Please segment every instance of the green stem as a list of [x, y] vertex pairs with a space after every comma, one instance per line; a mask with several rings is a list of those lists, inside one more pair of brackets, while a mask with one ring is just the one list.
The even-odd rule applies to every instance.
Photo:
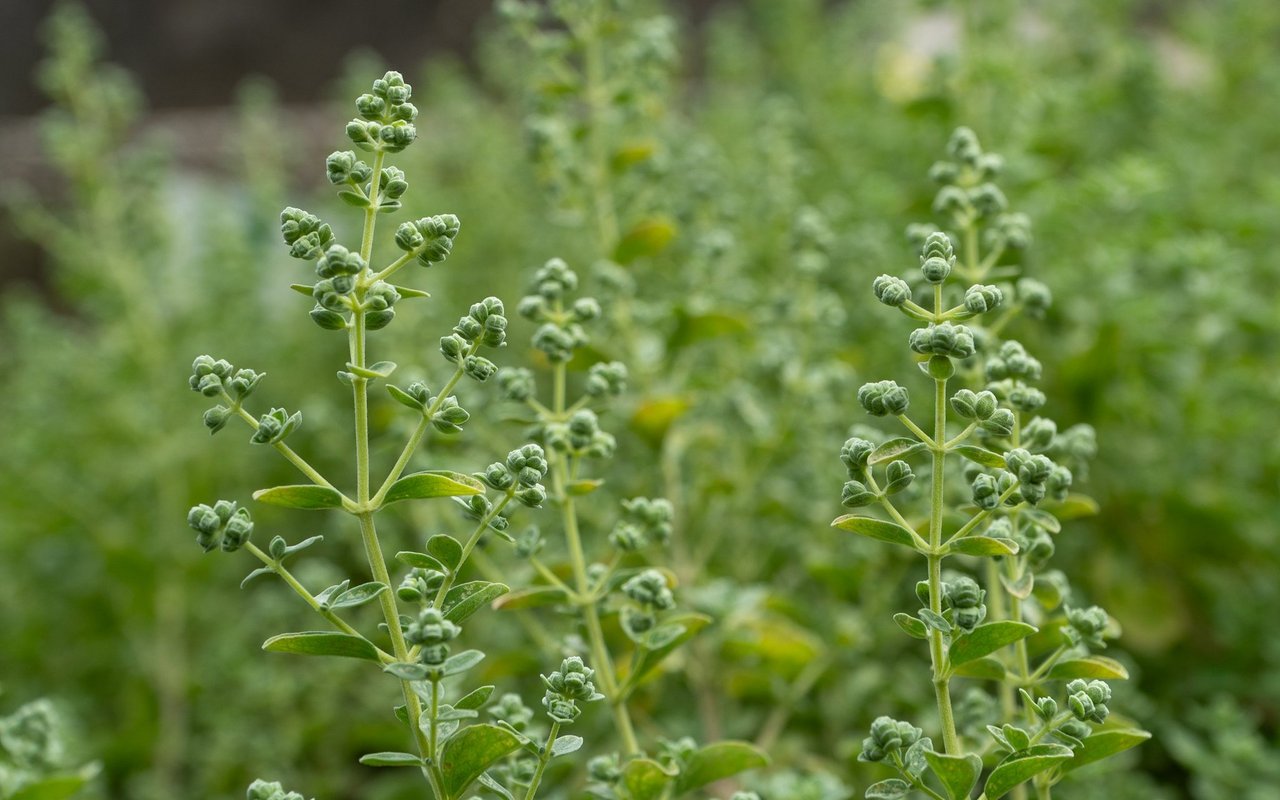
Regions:
[[553, 721], [546, 741], [539, 755], [539, 762], [534, 775], [525, 795], [525, 800], [533, 800], [540, 785], [545, 769], [551, 758], [551, 749], [558, 735], [560, 725], [559, 721]]
[[447, 573], [438, 591], [433, 604], [436, 608], [440, 608], [447, 593], [454, 584], [456, 578], [462, 567], [467, 561], [478, 542], [491, 523], [514, 497], [514, 490], [509, 490], [480, 520], [464, 544], [458, 565]]
[[[303, 458], [283, 442], [277, 442], [272, 445], [280, 453], [301, 472], [316, 484], [337, 491], [334, 486]], [[238, 416], [256, 431], [259, 426], [259, 421], [236, 403], [224, 392], [223, 397], [231, 403]], [[344, 501], [351, 502], [344, 494]]]
[[[944, 485], [945, 450], [935, 444], [932, 448], [932, 489], [929, 531], [929, 542], [932, 553], [928, 556], [930, 609], [936, 614], [942, 614], [941, 595], [942, 588], [941, 571], [942, 556], [935, 554], [942, 546], [942, 518], [945, 500]], [[933, 681], [943, 737], [945, 752], [952, 755], [960, 754], [960, 745], [955, 725], [949, 686], [949, 678], [941, 631], [931, 628], [930, 643]], [[946, 379], [935, 379], [934, 442], [944, 442], [946, 434]], [[935, 299], [935, 308], [941, 308], [940, 290]]]
[[923, 442], [931, 447], [935, 447], [935, 439], [930, 436], [905, 414], [897, 415], [899, 420], [918, 438]]

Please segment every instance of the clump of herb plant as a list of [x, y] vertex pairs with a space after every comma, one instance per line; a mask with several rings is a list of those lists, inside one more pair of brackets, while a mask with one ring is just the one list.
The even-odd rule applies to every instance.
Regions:
[[[893, 617], [904, 632], [927, 643], [938, 719], [926, 722], [940, 741], [912, 722], [881, 716], [872, 723], [859, 759], [889, 765], [898, 775], [871, 786], [865, 796], [882, 800], [916, 794], [953, 800], [970, 797], [988, 767], [980, 798], [992, 800], [1033, 787], [1038, 799], [1050, 798], [1052, 785], [1073, 769], [1138, 745], [1150, 735], [1110, 719], [1111, 680], [1127, 678], [1123, 665], [1099, 654], [1116, 627], [1102, 608], [1072, 606], [1065, 576], [1047, 568], [1062, 521], [1090, 509], [1091, 500], [1070, 494], [1074, 473], [1094, 449], [1091, 431], [1083, 426], [1060, 432], [1050, 419], [1037, 415], [1048, 399], [1036, 385], [1043, 367], [1019, 342], [997, 338], [1016, 311], [1040, 311], [1050, 302], [1047, 287], [1018, 275], [1018, 267], [999, 264], [1004, 254], [1024, 250], [1031, 242], [1027, 217], [1007, 211], [1007, 200], [995, 181], [1003, 167], [1000, 157], [983, 151], [971, 130], [959, 129], [948, 143], [948, 159], [935, 164], [930, 174], [941, 186], [933, 207], [955, 231], [921, 230], [920, 272], [910, 280], [886, 274], [874, 279], [872, 290], [879, 301], [921, 325], [910, 333], [907, 343], [932, 386], [931, 422], [922, 427], [911, 417], [911, 388], [889, 379], [864, 384], [857, 401], [871, 417], [895, 417], [910, 434], [877, 444], [856, 436], [847, 441], [839, 454], [847, 472], [841, 502], [852, 509], [879, 508], [881, 516], [855, 510], [832, 523], [839, 529], [916, 551], [925, 559], [927, 577], [915, 586], [921, 608]], [[981, 693], [967, 700], [959, 722], [951, 688], [955, 678], [996, 685], [999, 703], [983, 704]], [[926, 455], [928, 502], [920, 515], [898, 501], [917, 479], [913, 462]], [[967, 491], [948, 491], [950, 478]], [[990, 325], [979, 324], [1003, 309]]]
[[[294, 509], [339, 511], [356, 519], [369, 573], [365, 582], [346, 580], [314, 592], [295, 575], [290, 562], [322, 541], [317, 535], [292, 544], [277, 535], [263, 548], [253, 542], [254, 523], [248, 508], [230, 499], [194, 506], [187, 517], [203, 550], [246, 551], [262, 564], [245, 581], [274, 574], [334, 630], [280, 634], [263, 644], [267, 651], [353, 658], [372, 662], [398, 684], [403, 703], [394, 710], [411, 745], [408, 752], [368, 753], [362, 764], [418, 769], [439, 800], [459, 798], [497, 762], [520, 747], [558, 756], [578, 748], [581, 738], [554, 736], [577, 703], [601, 699], [590, 683], [591, 670], [577, 660], [566, 661], [548, 680], [560, 685], [553, 704], [558, 715], [549, 740], [536, 743], [511, 725], [476, 721], [495, 687], [458, 688], [458, 678], [485, 658], [481, 651], [458, 648], [465, 622], [509, 587], [498, 582], [457, 580], [471, 553], [486, 531], [502, 535], [516, 506], [540, 507], [547, 463], [538, 444], [521, 445], [481, 474], [486, 480], [446, 470], [406, 472], [428, 433], [459, 434], [470, 417], [453, 392], [464, 381], [486, 382], [498, 369], [484, 354], [505, 345], [507, 320], [502, 302], [493, 296], [473, 304], [438, 346], [452, 373], [433, 390], [425, 381], [386, 385], [387, 394], [418, 417], [412, 432], [380, 482], [374, 482], [369, 429], [369, 387], [392, 376], [395, 362], [369, 360], [371, 334], [393, 323], [401, 301], [427, 297], [425, 292], [392, 282], [404, 269], [426, 269], [448, 258], [461, 225], [450, 213], [400, 223], [393, 237], [400, 254], [378, 269], [371, 266], [379, 216], [397, 211], [408, 184], [403, 173], [388, 161], [417, 139], [412, 90], [399, 73], [389, 72], [356, 100], [357, 114], [345, 131], [357, 150], [333, 152], [326, 161], [326, 174], [343, 201], [361, 211], [364, 226], [358, 243], [344, 247], [329, 225], [307, 211], [290, 207], [281, 213], [281, 231], [290, 255], [314, 268], [314, 283], [292, 285], [314, 302], [308, 316], [321, 330], [346, 334], [349, 358], [336, 374], [352, 390], [355, 437], [354, 490], [342, 491], [295, 450], [289, 440], [303, 423], [302, 412], [275, 406], [255, 415], [246, 408], [265, 375], [206, 355], [195, 359], [189, 388], [217, 402], [204, 413], [204, 425], [215, 435], [234, 422], [248, 427], [252, 444], [276, 450], [309, 481], [255, 492], [256, 501]], [[394, 558], [409, 571], [395, 590], [375, 518], [396, 503], [434, 498], [457, 498], [473, 524], [463, 539], [436, 533], [421, 550], [400, 550]], [[348, 617], [366, 603], [379, 607], [381, 635], [361, 632]], [[278, 785], [258, 782], [250, 790], [250, 798], [287, 798]], [[569, 669], [576, 678], [551, 680]], [[537, 792], [537, 780], [528, 785], [527, 797]]]

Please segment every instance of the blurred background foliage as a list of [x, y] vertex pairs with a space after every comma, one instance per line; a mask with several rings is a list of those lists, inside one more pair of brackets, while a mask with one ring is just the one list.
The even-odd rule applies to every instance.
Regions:
[[[314, 332], [287, 284], [299, 278], [274, 229], [280, 207], [300, 204], [352, 233], [325, 186], [322, 155], [341, 146], [347, 97], [390, 66], [415, 83], [423, 142], [398, 162], [414, 180], [408, 214], [458, 213], [464, 228], [452, 259], [420, 279], [434, 299], [385, 334], [404, 370], [431, 375], [435, 342], [467, 304], [492, 293], [514, 303], [529, 268], [559, 254], [626, 313], [597, 350], [633, 366], [634, 396], [607, 421], [623, 442], [607, 488], [617, 496], [666, 494], [676, 505], [675, 565], [687, 601], [718, 620], [646, 700], [667, 732], [758, 739], [771, 746], [776, 766], [753, 784], [769, 800], [839, 800], [879, 778], [853, 762], [863, 730], [873, 716], [928, 706], [923, 670], [899, 668], [919, 655], [888, 619], [910, 600], [908, 562], [829, 531], [841, 481], [837, 449], [860, 415], [852, 396], [859, 383], [897, 370], [868, 289], [873, 277], [915, 261], [903, 229], [930, 216], [927, 170], [955, 125], [967, 125], [1009, 162], [1006, 192], [1035, 225], [1026, 269], [1055, 291], [1047, 321], [1018, 320], [1012, 332], [1045, 362], [1049, 412], [1061, 425], [1096, 425], [1101, 452], [1085, 486], [1103, 510], [1060, 535], [1058, 565], [1125, 626], [1121, 655], [1136, 677], [1121, 704], [1157, 736], [1130, 758], [1131, 773], [1087, 774], [1062, 787], [1062, 797], [1275, 798], [1280, 758], [1279, 516], [1280, 274], [1271, 260], [1280, 247], [1280, 7], [1268, 0], [1015, 2], [755, 1], [669, 5], [620, 3], [612, 68], [648, 65], [619, 78], [632, 93], [597, 102], [545, 74], [556, 56], [516, 19], [485, 18], [464, 61], [398, 43], [395, 64], [356, 32], [326, 53], [352, 52], [336, 77], [295, 105], [264, 80], [246, 81], [194, 158], [182, 125], [157, 125], [131, 75], [105, 65], [122, 54], [79, 9], [64, 6], [44, 27], [39, 138], [43, 168], [5, 175], [4, 240], [18, 241], [0, 266], [0, 430], [0, 715], [37, 698], [61, 741], [38, 766], [53, 775], [101, 761], [87, 798], [233, 798], [259, 773], [323, 798], [409, 798], [405, 782], [355, 764], [359, 753], [388, 748], [387, 697], [366, 690], [345, 664], [284, 663], [256, 652], [265, 635], [307, 624], [303, 609], [267, 583], [242, 590], [227, 559], [200, 556], [182, 522], [186, 507], [241, 486], [289, 482], [287, 465], [251, 456], [236, 435], [208, 441], [184, 381], [192, 355], [205, 351], [269, 373], [308, 414], [295, 444], [323, 469], [349, 448], [343, 387], [315, 379], [343, 361], [341, 341]], [[433, 442], [431, 464], [477, 470], [521, 436], [518, 424]], [[497, 644], [487, 677], [532, 693], [539, 664], [520, 654], [528, 632], [511, 620], [479, 635]], [[325, 532], [327, 555], [337, 564], [359, 564], [351, 533], [265, 511], [258, 528], [293, 537]], [[456, 519], [423, 513], [392, 534], [409, 543]], [[406, 422], [386, 402], [374, 409], [375, 429], [398, 433]], [[600, 220], [596, 178], [609, 190], [614, 226]], [[466, 405], [479, 410], [497, 396], [476, 391]], [[318, 582], [330, 566], [303, 561]]]

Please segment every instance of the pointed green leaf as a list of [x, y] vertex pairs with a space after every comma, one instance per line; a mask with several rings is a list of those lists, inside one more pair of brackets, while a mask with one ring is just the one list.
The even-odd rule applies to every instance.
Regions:
[[569, 483], [566, 488], [568, 494], [576, 496], [586, 495], [593, 492], [604, 484], [604, 479], [579, 479]]
[[259, 490], [253, 493], [253, 499], [266, 504], [298, 509], [310, 510], [336, 508], [342, 507], [342, 495], [336, 489], [314, 485], [288, 485]]
[[889, 440], [874, 449], [868, 458], [868, 465], [875, 465], [896, 459], [908, 457], [925, 449], [926, 444], [913, 438], [898, 437]]
[[1127, 669], [1120, 662], [1104, 656], [1093, 655], [1081, 658], [1062, 661], [1054, 665], [1049, 672], [1049, 679], [1068, 680], [1080, 678], [1089, 679], [1114, 680], [1126, 680], [1130, 677]]
[[877, 540], [906, 546], [915, 549], [915, 542], [911, 531], [895, 523], [873, 518], [850, 514], [839, 517], [832, 522], [832, 526], [847, 531], [853, 532]]
[[1005, 461], [1003, 456], [999, 454], [980, 447], [969, 445], [959, 445], [954, 448], [954, 452], [969, 460], [984, 466], [998, 468], [1005, 468]]
[[1006, 620], [979, 625], [971, 632], [954, 640], [949, 651], [950, 660], [953, 666], [963, 664], [990, 654], [1004, 647], [1027, 637], [1036, 632], [1037, 628], [1025, 623]]
[[1140, 745], [1152, 737], [1150, 732], [1136, 729], [1110, 729], [1097, 732], [1085, 738], [1082, 746], [1074, 751], [1074, 757], [1069, 761], [1061, 765], [1061, 771], [1066, 772], [1111, 756]]
[[262, 649], [269, 652], [356, 658], [375, 662], [379, 661], [375, 646], [364, 638], [343, 633], [325, 632], [300, 632], [282, 634], [270, 638], [262, 645]]
[[951, 800], [968, 800], [982, 770], [982, 760], [976, 754], [952, 755], [941, 754], [930, 750], [923, 753], [931, 769], [939, 779]]
[[520, 747], [521, 742], [513, 732], [492, 724], [478, 724], [464, 728], [448, 739], [441, 752], [440, 763], [442, 778], [442, 788], [448, 800], [457, 800], [484, 771], [496, 762]]
[[676, 780], [676, 794], [683, 794], [745, 771], [766, 766], [769, 762], [767, 755], [753, 745], [743, 741], [723, 741], [710, 744], [696, 751], [688, 760]]
[[521, 610], [565, 602], [567, 595], [563, 590], [556, 587], [538, 586], [515, 591], [508, 594], [494, 601], [493, 605], [496, 610]]
[[678, 648], [695, 636], [712, 621], [710, 617], [696, 613], [673, 614], [666, 619], [666, 623], [683, 626], [685, 630], [672, 641], [658, 648], [644, 650], [638, 653], [634, 663], [633, 671], [627, 676], [620, 689], [620, 693], [625, 697], [653, 670], [668, 656]]
[[314, 286], [307, 284], [290, 284], [289, 288], [294, 291], [309, 298], [313, 297]]
[[244, 578], [240, 585], [242, 589], [256, 578], [274, 573], [273, 569], [269, 567], [261, 567], [254, 570]]
[[393, 399], [405, 406], [419, 411], [423, 411], [423, 404], [415, 398], [400, 388], [392, 384], [387, 384], [386, 389]]
[[573, 753], [582, 747], [583, 741], [582, 737], [574, 735], [561, 735], [552, 744], [550, 755], [554, 758]]
[[428, 292], [408, 287], [397, 285], [392, 285], [403, 299], [429, 298], [431, 296]]
[[985, 657], [968, 662], [953, 669], [952, 676], [984, 680], [1003, 680], [1006, 676], [1006, 670], [1003, 664], [995, 658]]
[[425, 664], [414, 662], [394, 662], [384, 666], [383, 671], [405, 681], [421, 681], [426, 680], [432, 675], [433, 669]]
[[900, 779], [892, 778], [870, 785], [863, 796], [868, 800], [899, 800], [907, 795], [911, 785]]
[[925, 625], [918, 619], [906, 613], [898, 613], [893, 616], [894, 620], [903, 631], [914, 638], [921, 639], [926, 639], [928, 635]]
[[420, 767], [424, 764], [422, 758], [413, 754], [401, 752], [378, 752], [364, 755], [360, 757], [359, 762], [367, 766], [384, 767]]
[[84, 770], [80, 773], [48, 776], [26, 785], [7, 797], [11, 800], [68, 800], [80, 792], [97, 770], [96, 764], [92, 769]]
[[369, 582], [349, 589], [341, 593], [329, 604], [330, 608], [347, 608], [360, 606], [371, 601], [388, 589], [387, 584], [376, 582]]
[[465, 671], [480, 663], [486, 657], [482, 651], [472, 649], [464, 651], [448, 657], [442, 666], [442, 673], [446, 676], [457, 674]]
[[479, 783], [505, 800], [515, 800], [515, 798], [509, 790], [486, 772], [481, 774], [478, 779]]
[[671, 777], [658, 762], [644, 758], [636, 758], [629, 762], [623, 770], [621, 782], [632, 800], [655, 800], [662, 796]]
[[427, 552], [435, 559], [449, 572], [455, 571], [462, 561], [463, 551], [462, 545], [456, 540], [445, 534], [438, 534], [431, 537], [428, 541], [426, 547]]
[[454, 705], [455, 708], [464, 709], [477, 709], [483, 706], [492, 694], [495, 688], [493, 685], [488, 685], [477, 688], [460, 699]]
[[383, 500], [383, 505], [405, 500], [476, 495], [484, 493], [484, 485], [472, 477], [460, 473], [447, 471], [427, 471], [404, 476], [395, 482], [389, 489]]
[[1017, 580], [1010, 580], [1003, 572], [1000, 576], [1002, 586], [1011, 594], [1021, 600], [1027, 599], [1031, 594], [1034, 588], [1035, 583], [1034, 578], [1034, 573], [1029, 571], [1023, 573]]
[[1046, 511], [1036, 508], [1023, 509], [1023, 517], [1027, 519], [1039, 527], [1053, 534], [1058, 534], [1061, 530], [1061, 523], [1057, 517]]
[[1011, 753], [997, 765], [988, 778], [984, 790], [987, 800], [997, 800], [1019, 785], [1041, 773], [1071, 759], [1073, 755], [1071, 748], [1054, 744], [1038, 744], [1027, 749]]
[[423, 553], [412, 551], [400, 551], [395, 555], [395, 559], [399, 562], [408, 566], [416, 568], [428, 569], [441, 572], [445, 572], [449, 571], [440, 561], [433, 557]]
[[1019, 551], [1017, 543], [1008, 539], [983, 536], [968, 536], [951, 542], [948, 548], [951, 553], [984, 557], [998, 557], [1014, 555]]
[[484, 581], [474, 581], [455, 585], [445, 596], [441, 608], [446, 619], [456, 623], [461, 623], [485, 605], [508, 593], [510, 588], [503, 584]]

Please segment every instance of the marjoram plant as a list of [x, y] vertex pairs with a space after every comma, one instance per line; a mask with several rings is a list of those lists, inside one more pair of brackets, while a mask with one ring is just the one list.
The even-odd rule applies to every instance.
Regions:
[[[913, 280], [883, 274], [872, 283], [876, 299], [923, 326], [911, 332], [908, 345], [932, 386], [932, 419], [926, 430], [911, 418], [909, 388], [890, 380], [867, 383], [858, 392], [858, 401], [871, 416], [898, 418], [909, 434], [877, 445], [859, 436], [847, 440], [840, 455], [849, 475], [841, 497], [846, 508], [879, 507], [884, 516], [850, 513], [833, 521], [836, 528], [915, 551], [926, 560], [927, 577], [914, 587], [922, 607], [893, 617], [904, 633], [927, 643], [936, 702], [938, 743], [913, 723], [882, 716], [873, 721], [859, 758], [891, 767], [897, 775], [873, 784], [864, 795], [871, 800], [893, 800], [911, 795], [968, 800], [986, 771], [979, 800], [1027, 796], [1028, 785], [1043, 800], [1068, 772], [1143, 743], [1150, 735], [1110, 715], [1111, 680], [1128, 677], [1121, 663], [1097, 654], [1117, 629], [1103, 609], [1073, 607], [1065, 576], [1047, 568], [1062, 521], [1092, 511], [1093, 501], [1068, 491], [1094, 449], [1092, 430], [1082, 425], [1060, 432], [1053, 421], [1037, 414], [1048, 398], [1035, 385], [1042, 367], [1017, 341], [998, 339], [1003, 328], [1019, 311], [1040, 312], [1050, 303], [1048, 289], [1005, 261], [1030, 245], [1027, 217], [1006, 211], [1007, 199], [994, 182], [1003, 165], [999, 156], [983, 152], [973, 132], [961, 128], [948, 143], [948, 159], [934, 165], [930, 176], [942, 185], [933, 207], [953, 232], [913, 226], [913, 236], [921, 240], [920, 275]], [[918, 515], [895, 499], [916, 480], [911, 460], [924, 457], [930, 477], [924, 510]], [[996, 688], [997, 700], [976, 688], [954, 704], [952, 680], [965, 679]], [[985, 327], [979, 322], [1004, 305], [1005, 312]]]
[[[603, 314], [594, 298], [571, 298], [578, 277], [556, 258], [535, 274], [534, 292], [520, 302], [520, 313], [538, 324], [532, 343], [552, 372], [550, 404], [539, 402], [532, 370], [508, 369], [498, 377], [506, 397], [533, 411], [532, 440], [472, 476], [447, 470], [407, 471], [429, 433], [456, 435], [471, 418], [453, 393], [465, 378], [484, 383], [499, 371], [483, 353], [507, 343], [505, 305], [495, 296], [477, 302], [439, 342], [439, 351], [454, 370], [438, 391], [421, 382], [385, 386], [390, 398], [413, 411], [418, 421], [383, 479], [375, 483], [371, 461], [369, 385], [389, 378], [397, 364], [369, 359], [370, 335], [394, 321], [400, 300], [427, 297], [425, 292], [391, 282], [404, 268], [442, 263], [452, 250], [460, 221], [449, 213], [403, 222], [394, 235], [400, 254], [380, 269], [371, 268], [378, 216], [397, 211], [408, 186], [402, 171], [386, 162], [416, 139], [411, 89], [398, 72], [389, 72], [355, 101], [359, 114], [345, 129], [355, 148], [373, 155], [371, 165], [349, 150], [330, 154], [325, 167], [340, 199], [363, 213], [363, 230], [356, 250], [339, 244], [331, 227], [309, 212], [289, 207], [281, 215], [281, 231], [292, 257], [314, 264], [316, 281], [291, 287], [315, 301], [309, 316], [323, 330], [346, 332], [350, 358], [336, 376], [352, 390], [355, 437], [355, 490], [342, 491], [288, 443], [303, 415], [277, 407], [257, 416], [244, 407], [265, 375], [204, 354], [195, 360], [189, 387], [218, 402], [203, 417], [212, 434], [238, 419], [251, 429], [251, 443], [274, 448], [310, 482], [255, 491], [255, 501], [293, 509], [341, 511], [357, 522], [371, 580], [353, 585], [350, 579], [314, 592], [290, 569], [289, 561], [322, 541], [318, 535], [293, 544], [276, 535], [263, 549], [251, 542], [254, 524], [248, 509], [229, 499], [191, 508], [188, 520], [205, 552], [246, 550], [262, 564], [245, 579], [275, 575], [334, 629], [330, 631], [285, 633], [266, 640], [265, 651], [351, 658], [369, 661], [398, 682], [402, 702], [394, 710], [413, 746], [407, 752], [377, 752], [360, 758], [364, 765], [418, 769], [435, 800], [458, 800], [480, 790], [506, 800], [535, 798], [550, 761], [581, 749], [583, 737], [560, 733], [593, 701], [608, 701], [623, 757], [601, 753], [588, 765], [588, 788], [598, 797], [641, 800], [677, 797], [766, 762], [761, 752], [741, 742], [720, 742], [700, 748], [690, 739], [657, 740], [656, 757], [648, 757], [633, 726], [627, 703], [663, 661], [710, 621], [700, 615], [678, 613], [669, 572], [637, 563], [640, 551], [670, 536], [670, 506], [661, 499], [624, 500], [606, 563], [588, 563], [575, 504], [602, 484], [581, 474], [586, 459], [611, 456], [616, 445], [592, 409], [624, 391], [627, 374], [621, 362], [596, 363], [586, 372], [579, 400], [568, 402], [569, 361], [587, 340], [583, 325]], [[496, 687], [457, 685], [486, 655], [478, 649], [454, 650], [470, 617], [501, 598], [509, 608], [568, 607], [585, 632], [591, 667], [573, 652], [581, 641], [576, 630], [559, 642], [541, 641], [559, 667], [544, 676], [545, 734], [517, 693], [504, 694], [486, 710], [492, 722], [477, 721]], [[436, 533], [420, 550], [400, 550], [394, 558], [405, 571], [395, 589], [376, 519], [394, 503], [451, 497], [472, 525], [465, 538]], [[536, 527], [517, 537], [507, 534], [513, 509], [542, 507], [549, 500], [560, 508], [568, 566], [544, 563], [540, 554], [547, 542]], [[461, 580], [470, 565], [513, 583], [525, 570], [505, 569], [476, 550], [488, 533], [508, 542], [540, 583], [516, 590], [497, 580]], [[602, 620], [615, 616], [630, 645], [629, 667], [619, 671]], [[301, 800], [275, 783], [256, 781], [247, 792], [250, 800]], [[368, 603], [380, 608], [379, 632], [359, 630], [349, 615]]]

